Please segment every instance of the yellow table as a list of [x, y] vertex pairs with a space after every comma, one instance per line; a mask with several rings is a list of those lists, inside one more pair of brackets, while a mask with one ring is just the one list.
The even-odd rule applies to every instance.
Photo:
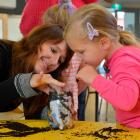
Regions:
[[140, 130], [136, 129], [132, 129], [121, 126], [120, 125], [116, 126], [116, 124], [105, 123], [91, 122], [74, 122], [75, 126], [73, 129], [63, 130], [51, 130], [49, 126], [48, 125], [47, 121], [33, 120], [22, 120], [20, 121], [0, 121], [0, 140], [107, 140], [140, 140]]

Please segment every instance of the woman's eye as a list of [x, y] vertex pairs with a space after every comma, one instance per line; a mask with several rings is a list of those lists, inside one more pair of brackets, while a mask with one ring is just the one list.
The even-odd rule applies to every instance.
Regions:
[[62, 64], [61, 60], [59, 60], [58, 63], [59, 65]]
[[64, 61], [64, 60], [60, 58], [58, 62], [59, 64], [59, 65], [65, 62]]
[[57, 53], [57, 49], [56, 51], [55, 49], [51, 47], [51, 51], [54, 53]]

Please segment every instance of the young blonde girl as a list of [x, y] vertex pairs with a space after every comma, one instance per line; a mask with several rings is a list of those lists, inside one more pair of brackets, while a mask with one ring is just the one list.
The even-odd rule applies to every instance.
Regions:
[[[123, 124], [129, 127], [140, 128], [140, 95], [139, 97], [140, 91], [140, 51], [139, 44], [134, 35], [130, 33], [125, 31], [121, 31], [117, 30], [117, 22], [110, 12], [103, 7], [94, 4], [90, 4], [81, 8], [75, 12], [70, 21], [65, 31], [65, 37], [67, 42], [73, 51], [74, 51], [81, 56], [82, 60], [89, 64], [79, 71], [76, 78], [80, 79], [89, 84], [95, 89], [96, 89], [100, 96], [107, 100], [114, 107], [116, 114], [116, 119], [118, 123]], [[107, 79], [106, 79], [97, 73], [96, 68], [105, 58], [105, 66], [108, 70]]]

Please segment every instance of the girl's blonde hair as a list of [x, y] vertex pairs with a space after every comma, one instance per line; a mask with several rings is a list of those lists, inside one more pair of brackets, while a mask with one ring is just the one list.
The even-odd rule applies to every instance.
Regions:
[[76, 34], [71, 35], [69, 35], [73, 33], [71, 31], [72, 27], [74, 29], [75, 24], [78, 23], [79, 27], [78, 29], [80, 33], [77, 34], [81, 35], [82, 35], [81, 38], [87, 36], [88, 34], [87, 23], [90, 23], [93, 27], [95, 29], [99, 32], [99, 36], [97, 37], [107, 36], [115, 40], [118, 40], [121, 44], [126, 45], [138, 45], [139, 43], [136, 38], [132, 33], [124, 31], [119, 31], [117, 28], [117, 21], [115, 17], [105, 8], [99, 5], [95, 4], [89, 4], [87, 5], [82, 7], [78, 10], [72, 15], [70, 20], [65, 30], [64, 35], [67, 39], [68, 36], [73, 36], [73, 38]]
[[62, 26], [64, 29], [67, 24], [69, 20], [71, 15], [72, 15], [76, 8], [72, 3], [71, 0], [59, 0], [59, 3], [58, 4], [51, 7], [45, 12], [42, 18], [43, 22], [43, 24], [51, 25], [54, 24], [58, 24]]

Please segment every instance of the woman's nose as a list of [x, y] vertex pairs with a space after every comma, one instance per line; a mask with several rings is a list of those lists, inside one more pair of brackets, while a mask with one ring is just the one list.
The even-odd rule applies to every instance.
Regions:
[[52, 65], [58, 65], [59, 61], [58, 63], [60, 56], [59, 55], [55, 55], [52, 59]]

